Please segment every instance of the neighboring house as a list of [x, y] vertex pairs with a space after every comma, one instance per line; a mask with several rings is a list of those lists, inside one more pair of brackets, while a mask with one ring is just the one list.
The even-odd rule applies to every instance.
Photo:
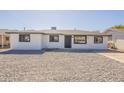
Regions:
[[0, 29], [0, 48], [6, 48], [10, 47], [9, 35], [5, 33], [5, 32], [9, 31], [6, 29]]
[[124, 49], [124, 29], [120, 29], [111, 28], [107, 29], [104, 33], [104, 34], [113, 35], [111, 36], [113, 37], [109, 38], [109, 42], [112, 42], [114, 44], [114, 48], [120, 49]]
[[93, 31], [91, 32], [87, 31], [75, 30], [60, 30], [53, 29], [49, 30], [34, 30], [16, 31], [12, 30], [8, 32], [5, 33], [10, 34], [10, 43], [11, 49], [16, 50], [40, 50], [44, 48], [58, 48], [63, 49], [67, 48], [78, 49], [107, 49], [108, 37], [110, 35], [108, 35]]

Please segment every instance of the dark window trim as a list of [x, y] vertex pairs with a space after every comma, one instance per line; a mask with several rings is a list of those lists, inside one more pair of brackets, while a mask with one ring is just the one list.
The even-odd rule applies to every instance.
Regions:
[[[50, 34], [52, 35], [49, 35], [49, 42], [59, 42], [59, 35], [54, 34]], [[56, 41], [51, 41], [50, 37], [52, 36], [57, 36], [58, 38], [58, 40]]]
[[[103, 36], [94, 36], [94, 44], [103, 44]], [[102, 42], [101, 43], [95, 42], [95, 37], [102, 37]]]
[[[87, 35], [74, 35], [74, 44], [87, 44]], [[85, 37], [85, 43], [79, 43], [75, 42], [75, 36], [81, 36]]]
[[[19, 34], [19, 42], [30, 42], [30, 34]], [[20, 38], [21, 35], [29, 35], [29, 41], [21, 41]]]

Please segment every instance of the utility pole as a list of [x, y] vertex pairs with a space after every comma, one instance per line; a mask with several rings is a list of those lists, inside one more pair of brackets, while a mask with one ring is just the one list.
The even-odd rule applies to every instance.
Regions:
[[24, 32], [26, 30], [25, 26], [24, 28]]

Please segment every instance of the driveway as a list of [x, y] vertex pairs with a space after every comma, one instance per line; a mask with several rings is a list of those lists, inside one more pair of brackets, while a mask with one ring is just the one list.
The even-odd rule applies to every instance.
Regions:
[[81, 81], [85, 82], [96, 81], [94, 82], [103, 81], [101, 82], [108, 81], [106, 82], [111, 81], [124, 81], [124, 63], [119, 62], [115, 60], [114, 60], [98, 54], [102, 51], [93, 52], [95, 51], [60, 51], [50, 50], [48, 51], [41, 52], [35, 51], [37, 52], [31, 51], [11, 51], [5, 52], [0, 54], [0, 81], [12, 81], [17, 82], [15, 81], [23, 82], [21, 81], [36, 82], [40, 82], [38, 81], [45, 82], [56, 81], [61, 82], [68, 81], [77, 82]]

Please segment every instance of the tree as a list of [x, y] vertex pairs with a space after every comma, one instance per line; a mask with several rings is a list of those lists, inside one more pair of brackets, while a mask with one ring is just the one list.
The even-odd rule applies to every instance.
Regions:
[[124, 25], [120, 25], [122, 24], [118, 25], [112, 26], [112, 28], [120, 29], [124, 29]]

